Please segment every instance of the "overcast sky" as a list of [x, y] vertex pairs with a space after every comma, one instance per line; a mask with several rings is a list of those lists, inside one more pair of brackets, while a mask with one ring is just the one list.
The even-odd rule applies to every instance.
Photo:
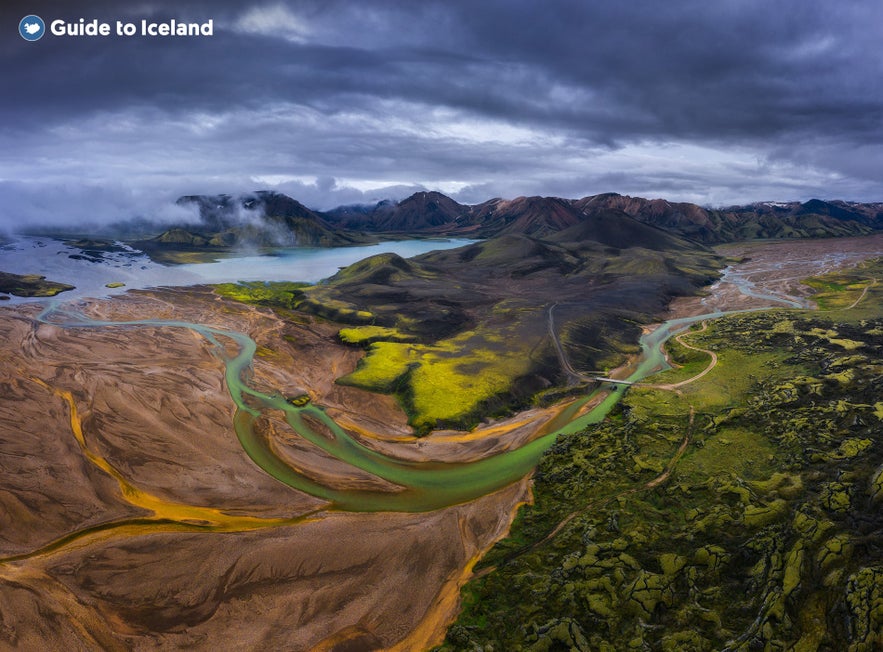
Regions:
[[[0, 14], [0, 224], [11, 225], [41, 221], [111, 220], [134, 215], [175, 217], [170, 201], [182, 194], [277, 189], [315, 208], [402, 197], [419, 188], [439, 190], [465, 203], [532, 194], [579, 197], [608, 191], [719, 206], [753, 201], [822, 198], [883, 202], [883, 3], [876, 0], [583, 0], [304, 1], [234, 2], [223, 0], [140, 1], [4, 0]], [[214, 21], [213, 37], [82, 38], [47, 36], [31, 44], [18, 35], [19, 20], [30, 13], [45, 19], [121, 21]]]

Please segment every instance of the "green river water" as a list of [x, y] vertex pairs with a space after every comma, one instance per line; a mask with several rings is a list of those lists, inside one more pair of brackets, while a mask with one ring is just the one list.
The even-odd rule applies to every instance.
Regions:
[[[105, 321], [92, 319], [62, 304], [52, 304], [39, 315], [38, 321], [67, 328], [129, 327], [147, 326], [189, 329], [199, 334], [215, 346], [215, 354], [225, 363], [225, 381], [235, 406], [234, 428], [243, 449], [261, 469], [286, 485], [330, 502], [332, 509], [348, 511], [383, 511], [422, 512], [468, 501], [505, 487], [529, 474], [545, 450], [551, 446], [559, 435], [572, 435], [603, 419], [624, 393], [617, 387], [592, 410], [574, 418], [582, 406], [596, 396], [598, 389], [573, 404], [563, 415], [562, 424], [552, 431], [518, 448], [472, 462], [456, 463], [407, 461], [384, 454], [363, 445], [348, 434], [318, 405], [293, 406], [283, 395], [259, 392], [249, 385], [251, 367], [257, 344], [246, 334], [200, 324], [170, 320]], [[270, 442], [255, 430], [255, 420], [266, 411], [280, 411], [295, 433], [340, 461], [397, 485], [398, 491], [388, 491], [333, 488], [317, 481], [287, 463], [273, 452]], [[661, 347], [670, 337], [697, 322], [722, 316], [722, 311], [697, 316], [669, 320], [641, 338], [642, 355], [627, 381], [636, 382], [669, 367]], [[229, 356], [221, 339], [231, 339], [239, 348], [235, 356]], [[304, 417], [319, 423], [329, 432], [317, 432]]]

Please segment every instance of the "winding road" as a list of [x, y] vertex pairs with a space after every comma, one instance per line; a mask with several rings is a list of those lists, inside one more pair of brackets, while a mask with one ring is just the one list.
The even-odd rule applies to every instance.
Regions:
[[686, 348], [706, 354], [710, 357], [709, 365], [699, 373], [692, 377], [685, 380], [674, 383], [658, 384], [640, 384], [641, 387], [665, 390], [677, 391], [677, 389], [700, 379], [710, 372], [718, 364], [718, 355], [713, 351], [700, 348], [689, 344], [683, 341], [683, 338], [706, 331], [708, 326], [707, 320], [703, 320], [701, 329], [697, 331], [689, 331], [678, 335], [674, 338], [678, 343]]

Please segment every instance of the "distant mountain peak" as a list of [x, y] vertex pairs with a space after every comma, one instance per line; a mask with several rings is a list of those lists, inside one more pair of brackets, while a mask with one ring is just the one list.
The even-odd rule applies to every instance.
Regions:
[[[509, 199], [495, 198], [476, 205], [464, 205], [438, 191], [422, 190], [398, 201], [384, 200], [372, 205], [349, 205], [318, 213], [284, 194], [267, 189], [234, 197], [226, 194], [182, 197], [179, 203], [196, 203], [204, 225], [216, 232], [255, 220], [255, 216], [277, 220], [305, 220], [320, 229], [398, 234], [490, 237], [507, 234], [521, 234], [540, 238], [568, 230], [588, 220], [600, 217], [605, 220], [631, 219], [704, 244], [752, 239], [857, 235], [883, 229], [883, 205], [813, 199], [803, 202], [758, 202], [750, 205], [716, 209], [660, 198], [649, 199], [610, 192], [577, 199], [531, 195]], [[574, 229], [569, 233], [590, 235], [585, 229]]]

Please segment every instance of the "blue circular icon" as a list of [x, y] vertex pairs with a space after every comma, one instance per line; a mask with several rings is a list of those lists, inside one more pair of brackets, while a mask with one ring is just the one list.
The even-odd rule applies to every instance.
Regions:
[[21, 20], [19, 26], [20, 35], [27, 41], [36, 41], [43, 37], [45, 30], [45, 23], [39, 16], [33, 15], [28, 15]]

